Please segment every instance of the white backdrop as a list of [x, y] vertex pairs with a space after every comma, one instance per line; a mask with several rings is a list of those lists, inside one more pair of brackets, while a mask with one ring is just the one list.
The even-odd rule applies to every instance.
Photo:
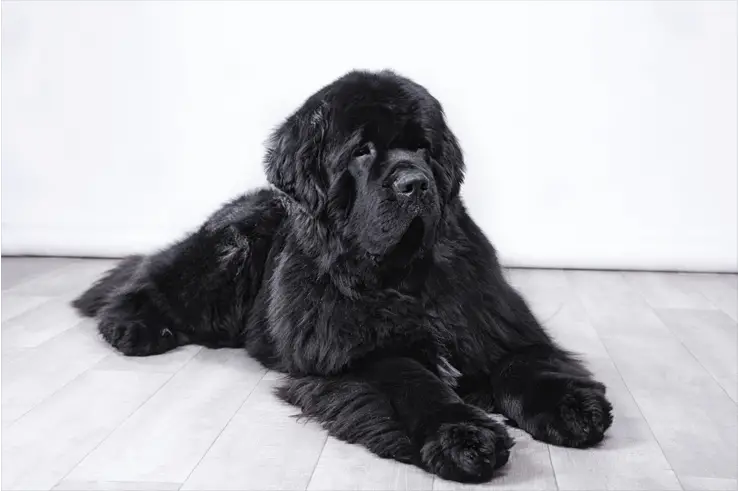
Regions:
[[351, 68], [393, 68], [425, 85], [444, 103], [451, 125], [465, 149], [469, 175], [463, 193], [470, 211], [497, 246], [505, 264], [530, 266], [716, 270], [738, 270], [736, 2], [665, 2], [324, 2], [2, 2], [2, 253], [113, 256], [158, 248], [194, 227], [222, 201], [262, 183], [262, 144], [273, 127], [312, 92]]

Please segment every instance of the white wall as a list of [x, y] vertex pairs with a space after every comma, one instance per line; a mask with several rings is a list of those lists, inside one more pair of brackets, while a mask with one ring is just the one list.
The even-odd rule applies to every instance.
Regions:
[[155, 249], [194, 227], [221, 202], [245, 189], [263, 184], [262, 144], [271, 129], [313, 91], [351, 68], [394, 68], [426, 85], [444, 104], [452, 126], [464, 146], [469, 171], [464, 195], [472, 214], [492, 238], [507, 265], [721, 270], [738, 270], [736, 63], [736, 2], [630, 2], [412, 2], [406, 3], [312, 2], [2, 2], [2, 253], [114, 255]]

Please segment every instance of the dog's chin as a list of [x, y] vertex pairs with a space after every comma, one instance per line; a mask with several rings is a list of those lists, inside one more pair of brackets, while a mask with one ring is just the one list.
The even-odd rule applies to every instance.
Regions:
[[385, 265], [404, 265], [421, 255], [428, 248], [432, 232], [432, 223], [423, 217], [417, 216], [412, 219], [407, 226], [400, 230], [396, 236], [396, 240], [388, 240], [387, 243], [392, 245], [383, 250], [371, 253], [377, 263]]
[[415, 217], [411, 222], [396, 244], [389, 249], [384, 259], [386, 262], [395, 263], [411, 259], [419, 252], [425, 241], [425, 236], [426, 226], [421, 217]]

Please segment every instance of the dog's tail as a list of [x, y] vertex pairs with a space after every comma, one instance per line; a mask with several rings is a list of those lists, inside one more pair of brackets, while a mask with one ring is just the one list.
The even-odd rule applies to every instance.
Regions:
[[72, 301], [72, 305], [81, 315], [89, 317], [95, 317], [100, 310], [104, 307], [108, 300], [110, 294], [118, 288], [122, 286], [131, 278], [143, 259], [141, 255], [128, 256], [115, 267], [107, 272], [79, 297]]

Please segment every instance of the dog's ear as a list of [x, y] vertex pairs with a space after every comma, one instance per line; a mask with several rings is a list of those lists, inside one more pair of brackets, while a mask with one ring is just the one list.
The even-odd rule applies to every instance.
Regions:
[[315, 217], [324, 209], [326, 198], [326, 180], [320, 160], [322, 146], [324, 142], [325, 126], [321, 107], [306, 115], [299, 112], [287, 119], [272, 135], [267, 145], [267, 152], [265, 160], [266, 174], [269, 182], [305, 207]]
[[442, 157], [444, 168], [449, 169], [451, 186], [449, 194], [449, 201], [459, 195], [461, 185], [464, 179], [465, 167], [462, 150], [456, 138], [449, 128], [444, 131], [444, 145]]
[[464, 179], [465, 166], [462, 151], [456, 138], [449, 128], [444, 123], [442, 133], [440, 148], [437, 149], [435, 159], [438, 164], [434, 170], [434, 174], [442, 189], [442, 197], [447, 204], [459, 195], [461, 185]]

